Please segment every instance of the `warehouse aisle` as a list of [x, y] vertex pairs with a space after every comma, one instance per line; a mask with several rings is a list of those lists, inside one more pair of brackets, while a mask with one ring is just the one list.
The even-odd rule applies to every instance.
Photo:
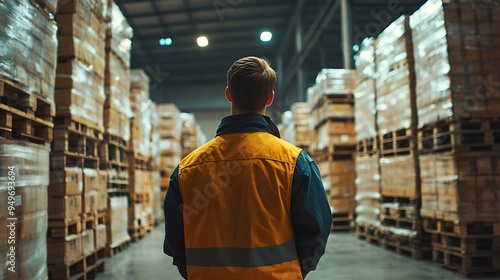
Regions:
[[[426, 261], [416, 261], [404, 256], [400, 256], [379, 247], [371, 245], [357, 239], [354, 233], [336, 233], [330, 236], [327, 252], [320, 262], [318, 270], [309, 275], [306, 280], [379, 280], [393, 279], [416, 280], [451, 280], [468, 279], [453, 272], [443, 269], [436, 264]], [[153, 232], [138, 243], [132, 243], [130, 247], [113, 257], [106, 260], [106, 271], [97, 275], [97, 280], [140, 280], [144, 279], [153, 280], [182, 280], [177, 271], [171, 264], [171, 259], [163, 254], [162, 247], [164, 228], [161, 226], [156, 228]], [[480, 278], [484, 280], [492, 280], [495, 278]]]

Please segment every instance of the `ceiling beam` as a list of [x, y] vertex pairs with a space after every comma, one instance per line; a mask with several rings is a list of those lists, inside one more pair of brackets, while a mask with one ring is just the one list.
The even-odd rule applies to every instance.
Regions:
[[[292, 58], [285, 69], [284, 74], [285, 74], [283, 86], [281, 90], [285, 92], [291, 82], [295, 79], [295, 75], [317, 42], [333, 18], [333, 17], [339, 8], [340, 0], [327, 0], [321, 9], [321, 11], [318, 17], [308, 30], [304, 38], [304, 45], [303, 49], [300, 53], [296, 53]], [[335, 2], [333, 6], [331, 2]]]
[[[245, 8], [262, 8], [264, 4], [267, 9], [281, 9], [285, 8], [289, 6], [289, 0], [284, 0], [277, 3], [276, 4], [276, 0], [273, 0], [273, 2], [265, 1], [260, 1], [258, 2], [254, 0], [252, 1], [246, 1], [238, 7]], [[214, 10], [214, 7], [211, 1], [207, 1], [208, 5], [204, 6], [199, 6], [195, 8], [189, 6], [190, 12], [193, 13], [200, 12], [204, 12]], [[167, 15], [186, 14], [186, 7], [183, 8], [166, 10], [158, 10], [163, 16]], [[130, 15], [136, 17], [147, 17], [155, 15], [154, 10], [153, 12], [137, 13]], [[122, 0], [119, 0], [120, 4], [126, 2]], [[220, 17], [213, 17], [215, 18], [220, 21]], [[214, 11], [214, 16], [217, 13]], [[136, 2], [141, 2], [139, 1], [133, 1]]]

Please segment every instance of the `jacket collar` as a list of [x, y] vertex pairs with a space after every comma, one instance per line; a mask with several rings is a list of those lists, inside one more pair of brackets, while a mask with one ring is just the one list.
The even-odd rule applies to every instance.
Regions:
[[270, 133], [279, 138], [280, 138], [279, 130], [278, 129], [270, 117], [256, 113], [247, 113], [241, 114], [228, 116], [223, 118], [217, 130], [217, 136], [225, 134], [247, 132], [266, 132]]

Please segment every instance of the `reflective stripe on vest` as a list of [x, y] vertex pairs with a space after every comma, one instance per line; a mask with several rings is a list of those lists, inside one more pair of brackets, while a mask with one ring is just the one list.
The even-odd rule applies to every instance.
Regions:
[[220, 266], [249, 267], [267, 266], [292, 261], [297, 259], [296, 247], [294, 242], [290, 241], [279, 245], [265, 247], [253, 248], [186, 248], [187, 262], [188, 265], [201, 266], [211, 266], [215, 267]]

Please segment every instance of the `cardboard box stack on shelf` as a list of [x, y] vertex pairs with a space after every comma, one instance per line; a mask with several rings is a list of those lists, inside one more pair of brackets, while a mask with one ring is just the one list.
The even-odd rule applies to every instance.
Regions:
[[408, 254], [417, 259], [430, 255], [430, 236], [423, 231], [422, 224], [419, 213], [420, 209], [420, 174], [417, 147], [417, 120], [415, 82], [415, 74], [412, 38], [409, 22], [409, 16], [403, 15], [392, 23], [377, 37], [376, 56], [377, 69], [376, 94], [377, 122], [381, 154], [380, 162], [381, 178], [381, 192], [382, 198], [379, 233], [380, 242], [382, 246], [394, 249], [398, 252]]
[[323, 69], [318, 75], [313, 90], [309, 91], [308, 101], [312, 109], [312, 123], [314, 130], [314, 137], [310, 147], [310, 151], [320, 170], [329, 199], [332, 210], [333, 220], [332, 230], [350, 230], [353, 225], [355, 204], [354, 200], [355, 186], [354, 155], [356, 151], [356, 145], [354, 131], [354, 100], [353, 95], [356, 79], [355, 71], [344, 69]]
[[299, 102], [292, 104], [291, 109], [293, 122], [294, 134], [293, 144], [307, 151], [311, 150], [310, 149], [311, 143], [313, 136], [312, 122], [311, 113], [311, 105], [306, 102]]
[[356, 230], [358, 237], [374, 243], [378, 243], [378, 229], [380, 225], [380, 167], [379, 165], [380, 153], [378, 145], [378, 130], [376, 122], [377, 113], [376, 110], [376, 75], [377, 71], [375, 57], [376, 40], [373, 38], [366, 38], [362, 43], [360, 49], [356, 55], [355, 62], [358, 82], [354, 92], [355, 106], [355, 129], [357, 145], [357, 151], [355, 160], [356, 178], [356, 194], [355, 199], [357, 203], [356, 210]]
[[52, 118], [55, 114], [54, 97], [55, 72], [57, 60], [57, 26], [50, 16], [32, 2], [26, 0], [17, 2], [11, 1], [0, 3], [0, 16], [10, 27], [0, 29], [0, 39], [2, 46], [0, 53], [0, 94], [1, 98], [0, 109], [0, 137], [26, 140], [41, 144], [50, 142], [53, 136], [52, 131], [53, 127]]
[[152, 128], [151, 119], [151, 105], [149, 89], [149, 77], [140, 69], [133, 69], [130, 73], [130, 98], [133, 115], [130, 124], [131, 138], [128, 155], [129, 169], [129, 233], [133, 241], [137, 241], [151, 231], [154, 224], [153, 201], [153, 165], [151, 151], [151, 132]]
[[500, 29], [500, 7], [492, 1], [457, 1], [450, 3], [446, 1], [430, 0], [411, 16], [410, 23], [412, 30], [415, 55], [418, 118], [419, 116], [418, 147], [420, 157], [422, 188], [422, 208], [420, 213], [424, 220], [424, 229], [432, 235], [433, 259], [446, 267], [465, 274], [483, 274], [500, 272], [500, 249], [498, 245], [500, 238], [500, 189], [494, 178], [498, 175], [499, 143], [495, 136], [499, 133], [500, 97], [498, 89], [500, 66]]
[[[0, 213], [0, 220], [5, 227], [0, 234], [0, 249], [2, 253], [0, 257], [1, 265], [0, 279], [47, 279], [47, 241], [48, 211], [47, 190], [49, 174], [49, 146], [2, 138], [0, 142], [0, 152], [1, 172], [5, 175], [0, 176], [0, 205], [3, 209]], [[2, 10], [0, 3], [0, 11]]]
[[163, 199], [161, 192], [160, 181], [161, 183], [160, 166], [160, 161], [161, 157], [160, 148], [159, 119], [159, 115], [156, 103], [152, 102], [149, 103], [150, 107], [151, 137], [151, 146], [150, 144], [152, 167], [152, 176], [153, 198], [153, 204], [154, 222], [155, 226], [156, 226], [164, 222]]
[[107, 174], [99, 170], [99, 147], [103, 138], [104, 129], [103, 122], [104, 88], [104, 47], [106, 4], [104, 1], [87, 1], [70, 0], [58, 2], [56, 18], [58, 29], [57, 66], [55, 92], [56, 113], [50, 162], [51, 169], [49, 190], [48, 255], [48, 263], [49, 279], [67, 279], [80, 276], [89, 277], [104, 269], [106, 236], [105, 214], [107, 195], [106, 188]]
[[182, 148], [180, 143], [182, 130], [182, 123], [180, 119], [181, 112], [175, 104], [171, 103], [167, 103], [163, 104], [158, 104], [157, 106], [159, 117], [159, 125], [158, 129], [160, 137], [160, 174], [161, 176], [160, 180], [162, 202], [168, 189], [170, 177], [176, 167], [181, 159]]
[[[132, 115], [130, 100], [130, 63], [131, 41], [133, 31], [126, 20], [119, 8], [113, 0], [102, 0], [107, 4], [107, 20], [105, 28], [104, 75], [104, 83], [105, 95], [103, 119], [105, 131], [103, 144], [101, 148], [102, 169], [108, 171], [108, 190], [107, 229], [107, 246], [106, 254], [110, 256], [129, 246], [130, 240], [128, 233], [128, 211], [124, 211], [124, 205], [125, 197], [129, 195], [129, 164], [127, 154], [130, 144], [130, 119]], [[126, 209], [128, 209], [128, 203], [126, 203]]]
[[294, 143], [294, 137], [295, 139], [294, 130], [293, 116], [291, 111], [286, 111], [282, 113], [281, 118], [281, 122], [277, 125], [278, 131], [279, 129], [281, 139], [282, 139], [290, 143]]
[[181, 137], [181, 145], [182, 149], [181, 158], [186, 156], [200, 146], [206, 142], [206, 137], [200, 126], [196, 122], [194, 114], [190, 113], [181, 113], [180, 116], [182, 122]]

